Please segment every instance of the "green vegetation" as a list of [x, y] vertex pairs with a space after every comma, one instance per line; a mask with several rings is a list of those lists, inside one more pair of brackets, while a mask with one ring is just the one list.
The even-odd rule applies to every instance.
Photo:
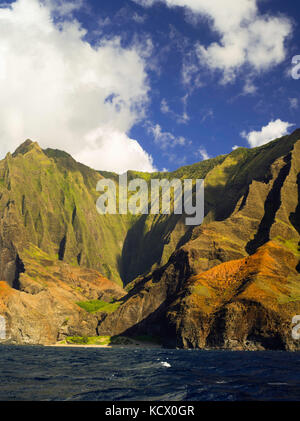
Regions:
[[274, 240], [279, 242], [280, 244], [280, 245], [284, 246], [288, 249], [296, 256], [300, 257], [300, 245], [298, 241], [298, 239], [292, 239], [288, 240], [281, 237], [282, 236], [277, 236]]
[[85, 337], [67, 337], [66, 340], [61, 342], [61, 344], [67, 343], [65, 344], [82, 345], [98, 345], [102, 346], [117, 345], [135, 345], [137, 346], [141, 344], [139, 343], [159, 344], [161, 343], [160, 339], [155, 337], [146, 335], [141, 335], [143, 336], [138, 336], [131, 338], [124, 336], [107, 336]]
[[110, 337], [108, 336], [101, 336], [97, 337], [67, 337], [66, 339], [66, 343], [68, 344], [81, 345], [109, 345], [110, 341]]
[[83, 309], [90, 313], [102, 312], [109, 313], [107, 314], [112, 313], [117, 310], [120, 305], [121, 305], [121, 301], [117, 301], [115, 302], [113, 301], [109, 303], [99, 300], [92, 300], [88, 301], [84, 301], [75, 303]]

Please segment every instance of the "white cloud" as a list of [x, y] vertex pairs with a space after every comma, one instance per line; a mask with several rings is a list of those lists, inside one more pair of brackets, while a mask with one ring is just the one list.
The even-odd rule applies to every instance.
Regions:
[[146, 18], [145, 14], [144, 16], [137, 14], [139, 13], [134, 13], [132, 17], [132, 18], [136, 23], [141, 24], [145, 22]]
[[189, 94], [187, 93], [182, 99], [183, 107], [183, 111], [182, 115], [179, 115], [177, 119], [178, 124], [179, 123], [184, 123], [182, 124], [188, 123], [189, 119], [190, 121], [190, 115], [189, 117], [187, 109], [188, 107]]
[[[196, 16], [205, 16], [213, 31], [219, 34], [220, 40], [212, 43], [207, 47], [198, 42], [196, 49], [200, 64], [214, 70], [220, 70], [223, 74], [223, 84], [233, 81], [242, 66], [248, 65], [256, 72], [265, 71], [282, 62], [286, 57], [285, 42], [292, 31], [292, 23], [284, 16], [261, 15], [257, 6], [257, 0], [226, 0], [226, 5], [223, 0], [162, 0], [170, 7], [180, 6], [185, 8]], [[157, 0], [135, 0], [145, 6], [152, 6]], [[193, 67], [185, 71], [184, 79], [188, 79]]]
[[84, 3], [83, 0], [74, 0], [70, 1], [60, 0], [42, 0], [41, 3], [42, 3], [48, 7], [51, 11], [56, 12], [61, 16], [67, 16], [73, 13], [73, 12], [82, 8]]
[[110, 18], [110, 17], [106, 16], [108, 17], [102, 18], [101, 16], [98, 20], [98, 23], [100, 27], [100, 30], [104, 29], [103, 28], [108, 26], [112, 24], [112, 22]]
[[132, 0], [135, 2], [141, 5], [142, 6], [148, 7], [153, 5], [156, 1], [161, 1], [159, 0]]
[[166, 114], [170, 113], [170, 109], [168, 104], [165, 98], [163, 98], [161, 102], [161, 104], [160, 108], [162, 113]]
[[290, 108], [293, 109], [298, 109], [299, 103], [298, 98], [289, 98]]
[[145, 152], [136, 140], [131, 139], [123, 132], [108, 127], [106, 128], [100, 128], [89, 134], [85, 148], [73, 157], [79, 161], [84, 162], [91, 167], [109, 171], [113, 169], [116, 172], [120, 174], [124, 173], [129, 168], [133, 168], [138, 171], [152, 172], [154, 170], [152, 158]]
[[152, 134], [154, 138], [154, 142], [159, 145], [161, 149], [165, 150], [168, 148], [172, 148], [176, 146], [176, 145], [183, 146], [187, 143], [186, 139], [182, 136], [177, 137], [172, 134], [173, 133], [168, 132], [164, 132], [159, 124], [153, 125], [149, 123], [147, 128], [148, 132], [148, 133]]
[[233, 151], [241, 147], [237, 145], [234, 145], [232, 148]]
[[253, 83], [253, 81], [248, 79], [248, 81], [247, 79], [243, 88], [243, 92], [242, 95], [251, 95], [256, 93], [257, 92], [257, 88]]
[[13, 150], [27, 137], [37, 141], [44, 147], [53, 147], [63, 149], [72, 154], [85, 163], [99, 169], [103, 168], [113, 170], [136, 169], [152, 171], [152, 158], [134, 141], [127, 136], [132, 127], [143, 115], [148, 96], [148, 86], [145, 60], [139, 52], [142, 48], [134, 45], [126, 49], [121, 46], [120, 39], [102, 40], [94, 47], [84, 40], [86, 32], [70, 14], [67, 19], [54, 23], [52, 13], [63, 15], [71, 12], [80, 7], [81, 1], [70, 2], [54, 0], [18, 0], [9, 7], [0, 8], [0, 136], [1, 140], [0, 155]]
[[160, 105], [160, 109], [163, 114], [168, 114], [172, 117], [180, 124], [187, 124], [190, 119], [190, 118], [187, 112], [188, 100], [188, 94], [187, 94], [181, 99], [183, 106], [183, 110], [182, 114], [179, 114], [173, 111], [170, 107], [166, 99], [164, 97], [162, 100]]
[[267, 126], [262, 127], [261, 131], [252, 131], [247, 134], [244, 130], [241, 134], [242, 137], [246, 139], [251, 147], [257, 147], [265, 144], [274, 139], [279, 138], [287, 134], [290, 127], [294, 126], [294, 124], [282, 121], [279, 119], [270, 122]]
[[195, 55], [194, 52], [191, 59], [191, 54], [187, 54], [184, 59], [182, 69], [182, 80], [183, 84], [190, 92], [196, 89], [203, 87], [203, 83], [200, 76], [199, 71], [198, 63], [195, 59]]
[[214, 113], [212, 109], [208, 109], [204, 114], [201, 120], [201, 123], [203, 123], [209, 118], [213, 119], [214, 117]]
[[210, 159], [210, 157], [205, 148], [204, 147], [200, 147], [202, 148], [198, 149], [198, 153], [202, 159], [202, 160], [206, 160]]

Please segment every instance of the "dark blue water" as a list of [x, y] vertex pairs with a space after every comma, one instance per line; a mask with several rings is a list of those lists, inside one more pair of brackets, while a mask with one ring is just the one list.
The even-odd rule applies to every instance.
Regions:
[[300, 400], [300, 353], [270, 352], [243, 352], [146, 349], [105, 349], [22, 347], [1, 346], [0, 351], [0, 400], [167, 400], [172, 401], [189, 400], [196, 401], [219, 400], [224, 401], [247, 400]]

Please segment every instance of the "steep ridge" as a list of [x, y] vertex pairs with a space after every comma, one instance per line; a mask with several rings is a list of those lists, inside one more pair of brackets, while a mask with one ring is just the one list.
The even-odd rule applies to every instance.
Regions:
[[99, 271], [109, 278], [121, 284], [118, 268], [118, 260], [122, 250], [122, 244], [130, 223], [129, 218], [125, 215], [107, 215], [104, 220], [97, 212], [95, 204], [97, 198], [96, 185], [102, 175], [76, 162], [66, 153], [52, 150], [42, 151], [38, 144], [27, 140], [13, 155], [8, 155], [0, 164], [0, 240], [1, 244], [0, 259], [0, 277], [10, 283], [14, 275], [16, 255], [29, 244], [33, 244], [51, 256], [70, 264], [93, 268]]

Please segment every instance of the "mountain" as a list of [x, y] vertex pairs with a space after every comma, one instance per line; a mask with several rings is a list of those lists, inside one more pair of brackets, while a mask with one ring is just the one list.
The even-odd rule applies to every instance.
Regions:
[[292, 338], [292, 317], [300, 312], [300, 130], [254, 149], [239, 148], [229, 154], [181, 168], [171, 173], [148, 173], [128, 172], [128, 179], [143, 178], [149, 184], [153, 178], [205, 178], [205, 217], [201, 226], [191, 227], [185, 225], [185, 215], [98, 215], [95, 204], [98, 197], [96, 185], [101, 178], [109, 177], [118, 184], [117, 174], [93, 170], [77, 162], [65, 152], [51, 149], [42, 150], [37, 143], [27, 140], [12, 155], [8, 154], [0, 163], [0, 314], [6, 317], [10, 341], [17, 343], [33, 343], [50, 344], [70, 336], [145, 336], [158, 338], [165, 346], [193, 348], [264, 349], [300, 349], [299, 342]]

